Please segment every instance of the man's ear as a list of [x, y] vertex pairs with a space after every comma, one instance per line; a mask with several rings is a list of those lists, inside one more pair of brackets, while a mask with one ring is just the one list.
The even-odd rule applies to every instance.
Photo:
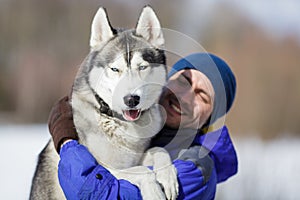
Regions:
[[110, 24], [107, 14], [104, 8], [102, 7], [100, 7], [94, 17], [91, 28], [90, 45], [91, 49], [93, 49], [97, 47], [100, 47], [106, 42], [114, 36], [113, 29]]
[[144, 7], [140, 15], [136, 28], [136, 34], [141, 36], [154, 46], [158, 48], [162, 47], [164, 45], [164, 41], [163, 34], [161, 28], [160, 23], [155, 13], [151, 7], [149, 6], [145, 6], [147, 7]]

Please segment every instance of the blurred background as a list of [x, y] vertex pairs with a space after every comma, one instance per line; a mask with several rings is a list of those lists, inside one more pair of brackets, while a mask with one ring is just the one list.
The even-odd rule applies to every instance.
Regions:
[[[222, 57], [231, 67], [237, 78], [237, 94], [235, 104], [226, 119], [233, 140], [236, 145], [240, 163], [238, 175], [218, 186], [217, 199], [295, 199], [299, 198], [300, 163], [296, 155], [300, 153], [300, 109], [297, 105], [300, 101], [300, 0], [255, 0], [249, 1], [227, 0], [188, 0], [184, 1], [176, 0], [154, 1], [136, 0], [88, 0], [84, 1], [74, 0], [25, 0], [0, 0], [0, 152], [4, 160], [0, 169], [1, 177], [0, 186], [2, 199], [27, 199], [38, 152], [42, 149], [49, 137], [46, 124], [49, 112], [54, 102], [69, 92], [79, 66], [89, 51], [89, 38], [91, 21], [99, 6], [106, 7], [111, 22], [114, 27], [134, 28], [143, 5], [151, 5], [159, 17], [162, 27], [178, 32], [191, 41], [200, 45], [206, 50]], [[190, 47], [175, 38], [166, 38], [168, 43], [183, 49]], [[11, 178], [20, 180], [7, 183]], [[196, 51], [191, 47], [189, 51]], [[169, 58], [171, 66], [173, 60]]]

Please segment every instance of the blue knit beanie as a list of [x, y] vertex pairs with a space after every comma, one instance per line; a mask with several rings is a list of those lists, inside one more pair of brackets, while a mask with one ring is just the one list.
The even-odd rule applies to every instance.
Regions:
[[180, 70], [187, 69], [194, 69], [198, 70], [204, 74], [205, 74], [212, 84], [215, 92], [214, 107], [208, 125], [214, 123], [217, 119], [221, 117], [228, 112], [232, 105], [235, 97], [236, 89], [236, 82], [235, 77], [229, 66], [220, 58], [215, 55], [207, 53], [195, 53], [181, 59], [173, 65], [173, 66], [167, 77], [170, 77]]

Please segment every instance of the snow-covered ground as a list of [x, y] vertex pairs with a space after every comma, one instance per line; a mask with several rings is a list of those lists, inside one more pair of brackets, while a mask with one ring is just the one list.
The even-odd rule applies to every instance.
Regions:
[[[300, 151], [300, 139], [289, 138], [291, 139], [281, 139], [266, 143], [256, 139], [238, 140], [234, 140], [239, 158], [239, 174], [218, 186], [217, 199], [244, 200], [251, 199], [255, 200], [264, 199], [281, 199], [286, 200], [299, 199], [300, 195], [300, 162], [298, 158]], [[38, 154], [44, 146], [50, 137], [46, 125], [16, 126], [0, 125], [0, 149], [2, 161], [1, 160], [0, 171], [1, 176], [0, 183], [0, 199], [10, 199], [14, 200], [27, 199], [29, 194], [31, 182]]]
[[30, 190], [31, 182], [32, 177], [34, 172], [38, 154], [46, 144], [50, 137], [48, 130], [46, 125], [42, 125], [10, 126], [0, 126], [0, 154], [2, 159], [0, 167], [0, 172], [1, 176], [0, 181], [0, 199], [8, 199], [15, 200], [28, 199]]
[[234, 141], [237, 151], [239, 159], [239, 170], [238, 174], [227, 181], [219, 185], [218, 188], [217, 199], [221, 200], [225, 199], [236, 200], [264, 200], [268, 199], [285, 200], [295, 200], [300, 198], [300, 138], [283, 138], [268, 142], [263, 142], [257, 139], [250, 139], [239, 141]]

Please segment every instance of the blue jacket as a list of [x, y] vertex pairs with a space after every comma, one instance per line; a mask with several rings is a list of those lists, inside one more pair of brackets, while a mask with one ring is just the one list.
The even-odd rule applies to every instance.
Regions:
[[[60, 151], [60, 160], [58, 170], [59, 181], [67, 199], [142, 199], [139, 189], [136, 186], [125, 180], [118, 180], [107, 170], [97, 163], [95, 159], [84, 146], [74, 140], [64, 145]], [[178, 159], [173, 162], [177, 170], [179, 186], [179, 194], [178, 199], [214, 199], [216, 188], [216, 183], [224, 181], [237, 172], [237, 159], [235, 151], [226, 127], [225, 126], [221, 129], [204, 135], [196, 135], [192, 145], [201, 145], [207, 149], [208, 155], [213, 161], [214, 165], [207, 167], [205, 163], [191, 161]]]

